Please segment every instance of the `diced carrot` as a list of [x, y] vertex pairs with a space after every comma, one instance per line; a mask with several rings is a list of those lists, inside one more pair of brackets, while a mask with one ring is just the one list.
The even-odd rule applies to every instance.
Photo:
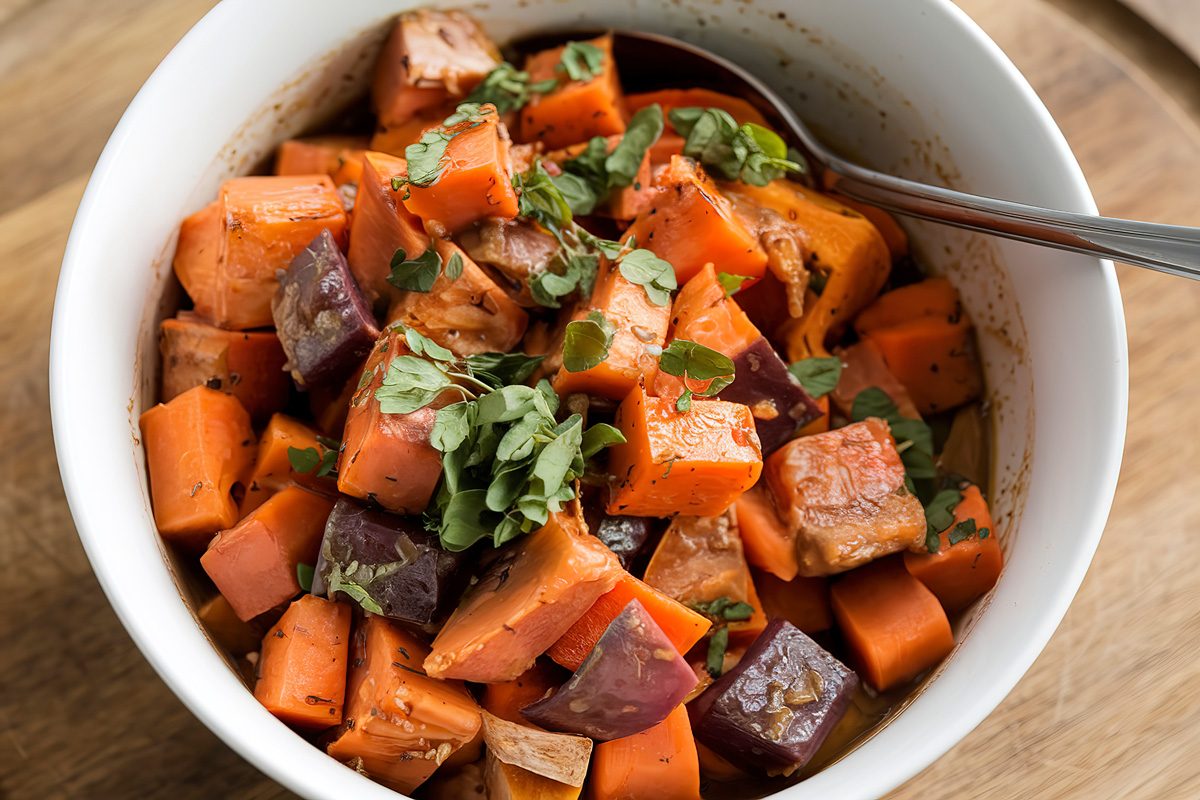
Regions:
[[748, 562], [787, 581], [793, 580], [799, 569], [795, 546], [795, 534], [780, 517], [775, 507], [773, 498], [764, 485], [758, 484], [738, 498], [735, 506], [739, 531]]
[[648, 154], [651, 163], [652, 173], [660, 166], [669, 164], [673, 156], [682, 156], [685, 143], [685, 139], [667, 130], [660, 137], [650, 148]]
[[567, 676], [558, 674], [557, 668], [550, 662], [540, 659], [530, 668], [512, 680], [486, 684], [481, 705], [491, 714], [514, 723], [530, 726], [532, 724], [520, 714], [521, 709], [543, 698], [562, 684]]
[[317, 476], [315, 469], [307, 473], [299, 473], [292, 468], [289, 449], [305, 450], [312, 449], [323, 458], [327, 449], [318, 441], [316, 432], [301, 422], [282, 414], [276, 414], [271, 417], [259, 441], [254, 467], [250, 474], [240, 512], [244, 516], [260, 506], [270, 497], [280, 490], [291, 485], [299, 485], [318, 492], [333, 494], [336, 488], [334, 478]]
[[876, 330], [890, 327], [926, 317], [935, 317], [950, 322], [957, 322], [962, 319], [963, 311], [957, 290], [949, 280], [938, 276], [882, 293], [854, 319], [854, 328], [861, 338]]
[[561, 512], [552, 514], [546, 526], [514, 542], [478, 583], [468, 589], [459, 605], [435, 639], [424, 669], [433, 677], [461, 679], [488, 683], [516, 679], [606, 592], [610, 591], [623, 573], [615, 556], [599, 540], [583, 531], [579, 521]]
[[876, 343], [870, 340], [864, 340], [835, 353], [841, 359], [843, 367], [837, 384], [829, 396], [840, 413], [848, 418], [852, 416], [853, 403], [858, 394], [869, 388], [877, 388], [883, 391], [896, 405], [901, 416], [912, 419], [920, 419], [921, 415], [906, 388], [889, 369]]
[[616, 65], [613, 56], [611, 35], [606, 35], [586, 42], [602, 51], [601, 73], [587, 80], [570, 81], [559, 67], [564, 47], [557, 47], [531, 55], [524, 65], [532, 83], [558, 78], [560, 84], [548, 94], [535, 95], [520, 113], [520, 139], [526, 142], [541, 141], [547, 149], [558, 149], [599, 136], [608, 136], [625, 132], [626, 123], [622, 108], [621, 90]]
[[736, 527], [727, 514], [709, 517], [676, 517], [661, 540], [645, 571], [644, 582], [684, 604], [706, 603], [722, 598], [748, 604], [755, 610], [749, 619], [731, 622], [728, 627], [731, 634], [752, 638], [762, 631], [767, 621], [753, 583]]
[[788, 358], [792, 361], [815, 355], [827, 355], [827, 345], [863, 307], [875, 297], [890, 273], [891, 259], [885, 241], [870, 221], [858, 213], [824, 195], [787, 180], [777, 180], [763, 187], [738, 184], [738, 195], [759, 207], [773, 210], [802, 231], [809, 250], [809, 266], [826, 278], [821, 292], [806, 303], [803, 316], [790, 324], [784, 335], [788, 343]]
[[690, 159], [677, 155], [671, 159], [669, 166], [654, 179], [659, 189], [650, 209], [640, 214], [627, 231], [627, 236], [635, 239], [638, 246], [647, 248], [673, 265], [679, 284], [685, 283], [707, 263], [713, 263], [718, 271], [757, 279], [762, 276], [768, 259], [757, 239], [734, 213], [732, 205], [705, 172]]
[[326, 519], [335, 501], [297, 487], [289, 487], [280, 491], [232, 528], [219, 532], [199, 561], [241, 620], [249, 620], [286, 602], [300, 591], [297, 575], [297, 564], [315, 565]]
[[627, 110], [632, 114], [644, 107], [657, 103], [662, 107], [665, 117], [674, 109], [692, 107], [721, 109], [729, 113], [739, 124], [752, 123], [768, 127], [767, 121], [757, 109], [743, 98], [721, 93], [703, 88], [672, 88], [648, 92], [626, 95], [625, 100]]
[[562, 396], [576, 392], [601, 396], [619, 401], [625, 398], [636, 385], [657, 372], [657, 357], [647, 351], [647, 347], [664, 346], [670, 318], [670, 307], [653, 304], [642, 287], [627, 280], [621, 273], [617, 265], [609, 263], [601, 268], [590, 300], [576, 311], [573, 319], [582, 320], [595, 311], [600, 312], [613, 327], [613, 339], [606, 359], [590, 369], [577, 372], [560, 369], [553, 381], [554, 389]]
[[[606, 216], [622, 221], [631, 220], [649, 208], [656, 192], [652, 179], [650, 154], [647, 151], [630, 186], [613, 188], [607, 200], [594, 211], [598, 216]], [[565, 162], [580, 155], [590, 145], [586, 141], [568, 147], [550, 152], [545, 155], [545, 160], [561, 165]], [[609, 154], [620, 143], [622, 136], [607, 136], [607, 150]]]
[[408, 210], [427, 223], [435, 221], [452, 234], [485, 217], [512, 218], [518, 214], [518, 200], [512, 181], [512, 167], [508, 139], [501, 134], [500, 118], [491, 104], [482, 106], [480, 116], [462, 121], [441, 131], [450, 138], [441, 160], [442, 172], [429, 186], [411, 184], [403, 201]]
[[342, 168], [347, 151], [366, 149], [367, 142], [364, 137], [344, 135], [325, 135], [287, 140], [278, 146], [276, 153], [274, 175], [299, 175], [326, 174], [332, 177]]
[[757, 481], [762, 469], [762, 454], [751, 410], [744, 405], [717, 400], [695, 400], [690, 410], [680, 413], [671, 399], [649, 396], [643, 387], [635, 387], [617, 410], [616, 423], [627, 441], [609, 449], [609, 472], [618, 479], [607, 506], [609, 514], [664, 517], [680, 514], [707, 516], [720, 514]]
[[642, 732], [625, 737], [597, 743], [592, 760], [593, 765], [590, 778], [591, 796], [597, 800], [700, 800], [700, 770], [695, 743], [686, 707], [682, 705], [675, 708], [664, 721]]
[[230, 394], [238, 398], [254, 420], [261, 420], [287, 405], [291, 382], [284, 368], [287, 358], [274, 332], [234, 332], [208, 325], [194, 315], [184, 312], [174, 319], [163, 319], [160, 328], [159, 346], [162, 357], [162, 401], [168, 401], [191, 388], [202, 385]]
[[378, 59], [372, 87], [372, 102], [381, 123], [389, 127], [401, 124], [419, 112], [465, 95], [491, 71], [500, 60], [499, 52], [475, 19], [462, 12], [421, 9], [400, 15]]
[[684, 284], [675, 299], [672, 311], [672, 334], [674, 338], [691, 340], [724, 354], [734, 359], [763, 336], [740, 307], [726, 292], [720, 283], [714, 263], [706, 264]]
[[795, 536], [799, 574], [810, 577], [839, 573], [891, 553], [923, 546], [925, 531], [923, 505], [906, 489], [905, 472], [887, 422], [875, 417], [828, 432], [793, 440], [770, 456], [765, 469], [766, 481], [781, 516]]
[[460, 355], [467, 355], [485, 352], [511, 352], [520, 342], [529, 323], [528, 314], [516, 303], [455, 243], [445, 238], [435, 241], [436, 250], [445, 265], [456, 259], [462, 264], [462, 273], [453, 279], [443, 269], [428, 293], [407, 291], [399, 293], [388, 314], [388, 324], [399, 322], [418, 330], [438, 343]]
[[386, 280], [391, 272], [390, 260], [399, 248], [414, 258], [429, 248], [429, 237], [425, 234], [421, 221], [405, 207], [401, 200], [404, 190], [392, 189], [392, 178], [408, 174], [405, 160], [378, 152], [366, 152], [362, 158], [363, 169], [354, 205], [347, 258], [353, 274], [367, 301], [374, 305], [384, 305], [395, 291]]
[[[353, 184], [356, 189], [361, 181], [363, 169], [363, 155], [368, 152], [365, 148], [341, 150], [338, 156], [338, 168], [332, 173], [331, 178], [344, 198], [344, 184]], [[351, 216], [348, 211], [347, 220], [348, 229], [352, 223]], [[344, 205], [353, 206], [353, 198], [348, 201], [344, 201]]]
[[736, 781], [744, 781], [749, 778], [748, 774], [700, 742], [696, 742], [699, 767], [702, 776], [708, 780], [726, 783]]
[[326, 749], [329, 755], [342, 762], [360, 759], [361, 766], [373, 779], [406, 795], [422, 784], [453, 753], [475, 739], [481, 727], [481, 712], [467, 690], [459, 682], [436, 680], [425, 675], [422, 666], [429, 649], [420, 639], [381, 617], [370, 614], [356, 630], [351, 652], [351, 663], [343, 725]]
[[443, 120], [453, 112], [453, 107], [445, 106], [417, 115], [400, 124], [387, 127], [380, 127], [373, 135], [368, 149], [404, 158], [407, 146], [416, 143], [426, 130], [440, 127]]
[[239, 656], [259, 651], [266, 626], [256, 624], [258, 620], [247, 622], [239, 619], [226, 598], [220, 594], [216, 594], [198, 609], [197, 615], [206, 631], [215, 644], [235, 656]]
[[577, 670], [611, 623], [633, 599], [637, 599], [680, 653], [684, 654], [701, 639], [712, 625], [707, 618], [631, 575], [624, 574], [613, 589], [598, 599], [547, 652], [551, 659], [570, 670]]
[[[940, 532], [940, 547], [937, 553], [904, 553], [905, 568], [935, 595], [949, 613], [961, 610], [992, 588], [998, 579], [1003, 565], [1003, 557], [987, 504], [977, 486], [972, 485], [963, 490], [962, 498], [954, 510], [954, 522], [945, 530]], [[958, 524], [969, 520], [974, 520], [976, 532], [954, 544], [950, 544], [949, 536]], [[988, 531], [986, 538], [980, 538], [983, 528]]]
[[827, 432], [830, 428], [831, 421], [830, 412], [830, 395], [825, 395], [816, 399], [817, 404], [822, 412], [820, 416], [800, 429], [797, 436], [807, 436]]
[[424, 510], [441, 476], [441, 455], [430, 443], [430, 436], [436, 417], [435, 403], [408, 414], [385, 414], [374, 394], [382, 384], [393, 358], [409, 353], [403, 330], [388, 327], [381, 335], [366, 365], [367, 382], [360, 384], [351, 401], [343, 435], [343, 445], [338, 464], [338, 490], [345, 494], [375, 503], [395, 513], [416, 514]]
[[833, 623], [829, 597], [829, 580], [823, 577], [799, 577], [785, 581], [768, 572], [753, 570], [752, 576], [766, 615], [770, 618], [783, 618], [807, 634], [811, 634], [830, 629]]
[[288, 724], [303, 728], [327, 728], [341, 723], [346, 688], [347, 658], [350, 640], [351, 611], [349, 606], [307, 594], [292, 603], [276, 625], [263, 638], [254, 693], [256, 699], [271, 713]]
[[936, 596], [917, 579], [908, 573], [900, 559], [890, 558], [875, 562], [852, 572], [833, 584], [831, 598], [834, 615], [860, 674], [878, 691], [884, 691], [902, 684], [937, 664], [952, 650], [954, 641], [949, 621]]
[[932, 414], [951, 409], [978, 398], [983, 392], [982, 377], [968, 321], [949, 322], [936, 317], [926, 317], [890, 327], [873, 330], [866, 336], [878, 349], [888, 369], [907, 390], [917, 409], [923, 414]]
[[879, 232], [887, 245], [893, 262], [909, 254], [909, 244], [907, 234], [893, 215], [879, 207], [849, 198], [834, 192], [831, 197], [846, 206], [861, 214], [871, 222]]
[[231, 494], [234, 484], [243, 479], [252, 459], [254, 442], [249, 415], [235, 397], [201, 386], [184, 392], [165, 404], [160, 404], [141, 414], [140, 425], [146, 453], [155, 521], [161, 535], [168, 540], [194, 550], [202, 549], [217, 530], [232, 526], [238, 519], [237, 505]]
[[339, 241], [344, 241], [346, 218], [341, 199], [328, 175], [302, 175], [298, 176], [257, 176], [234, 178], [223, 183], [215, 212], [206, 209], [184, 221], [175, 258], [175, 270], [194, 304], [197, 313], [224, 328], [243, 329], [273, 325], [271, 299], [277, 287], [276, 272], [287, 267], [293, 258], [325, 228]]

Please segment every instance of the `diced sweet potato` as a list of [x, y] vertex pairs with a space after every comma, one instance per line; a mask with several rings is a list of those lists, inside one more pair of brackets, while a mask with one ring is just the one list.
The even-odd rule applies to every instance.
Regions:
[[332, 178], [341, 170], [350, 152], [365, 149], [367, 145], [366, 137], [345, 135], [323, 135], [287, 140], [280, 144], [276, 152], [274, 175], [300, 175], [327, 174]]
[[333, 505], [333, 500], [297, 487], [289, 487], [280, 491], [232, 528], [221, 532], [214, 538], [200, 560], [203, 568], [242, 620], [249, 620], [288, 601], [300, 591], [297, 575], [297, 564], [315, 564], [326, 519]]
[[672, 158], [668, 167], [655, 177], [655, 183], [660, 189], [649, 210], [639, 215], [627, 231], [627, 237], [633, 237], [639, 247], [647, 248], [673, 265], [679, 284], [685, 283], [707, 263], [714, 263], [717, 271], [756, 279], [762, 277], [768, 259], [757, 239], [736, 215], [731, 204], [700, 166], [691, 160], [679, 155]]
[[936, 596], [917, 579], [908, 573], [900, 559], [890, 558], [875, 562], [848, 574], [834, 583], [832, 590], [832, 608], [842, 634], [860, 674], [876, 691], [885, 691], [905, 683], [936, 664], [950, 652], [954, 644], [953, 634], [946, 615]]
[[368, 149], [404, 158], [407, 146], [416, 143], [426, 130], [440, 127], [443, 120], [453, 112], [453, 107], [448, 104], [421, 113], [400, 124], [378, 128], [371, 138]]
[[429, 186], [410, 184], [403, 202], [409, 211], [428, 223], [436, 221], [450, 233], [457, 232], [485, 217], [512, 218], [518, 214], [518, 200], [512, 181], [512, 165], [509, 152], [509, 141], [503, 134], [496, 109], [489, 104], [482, 107], [478, 116], [441, 129], [444, 135], [450, 137], [441, 160], [442, 172]]
[[612, 52], [612, 36], [606, 35], [586, 42], [600, 49], [603, 55], [600, 74], [587, 80], [571, 81], [559, 67], [564, 47], [558, 47], [537, 53], [527, 60], [525, 67], [533, 83], [556, 78], [560, 84], [551, 92], [534, 96], [520, 113], [520, 136], [524, 142], [542, 141], [547, 149], [558, 149], [599, 136], [608, 136], [625, 132], [626, 123], [621, 105], [621, 90], [616, 66]]
[[864, 340], [835, 353], [842, 360], [843, 368], [836, 386], [829, 396], [842, 415], [851, 418], [854, 399], [864, 390], [872, 387], [881, 389], [896, 405], [901, 416], [913, 419], [920, 419], [921, 415], [904, 385], [898, 381], [887, 366], [877, 345], [872, 340]]
[[969, 323], [965, 318], [957, 322], [949, 322], [931, 316], [889, 327], [872, 330], [867, 337], [878, 349], [888, 369], [907, 390], [918, 410], [924, 414], [932, 414], [948, 410], [978, 398], [982, 393], [983, 383]]
[[699, 768], [696, 747], [686, 707], [682, 705], [677, 707], [658, 725], [630, 736], [598, 743], [592, 759], [591, 785], [594, 797], [615, 800], [700, 800]]
[[425, 668], [431, 676], [486, 682], [513, 680], [527, 670], [601, 595], [612, 589], [622, 573], [615, 557], [599, 541], [580, 530], [580, 523], [562, 513], [552, 514], [546, 526], [513, 542], [477, 583], [468, 590], [457, 608], [436, 638]]
[[959, 322], [964, 314], [957, 290], [946, 278], [934, 277], [898, 288], [882, 294], [855, 318], [854, 327], [860, 337], [865, 337], [873, 331], [928, 317], [934, 317], [949, 322]]
[[625, 608], [631, 600], [637, 599], [659, 626], [678, 652], [684, 654], [701, 639], [712, 625], [707, 618], [634, 577], [626, 573], [613, 589], [599, 598], [588, 611], [573, 624], [570, 629], [551, 646], [547, 653], [555, 662], [571, 670], [578, 669], [612, 622]]
[[435, 680], [425, 675], [421, 666], [429, 650], [424, 642], [383, 618], [369, 615], [355, 632], [343, 725], [326, 749], [330, 756], [344, 762], [361, 758], [361, 766], [372, 778], [402, 793], [410, 793], [424, 782], [452, 754], [476, 738], [481, 726], [480, 710], [465, 688], [457, 682]]
[[249, 416], [237, 398], [200, 385], [187, 391], [165, 404], [160, 404], [141, 414], [140, 424], [147, 461], [155, 521], [161, 535], [168, 540], [193, 550], [201, 550], [218, 530], [232, 526], [238, 520], [238, 508], [231, 494], [234, 484], [243, 479], [252, 459], [254, 441]]
[[402, 291], [389, 311], [388, 324], [400, 322], [417, 330], [461, 356], [489, 352], [510, 352], [520, 343], [529, 321], [527, 313], [519, 306], [456, 244], [449, 240], [437, 240], [435, 247], [445, 265], [457, 256], [462, 265], [462, 274], [452, 279], [444, 268], [428, 293]]
[[214, 217], [207, 209], [184, 222], [175, 260], [176, 272], [195, 305], [196, 312], [220, 326], [233, 329], [244, 329], [271, 325], [270, 301], [277, 287], [276, 272], [284, 268], [322, 229], [329, 229], [336, 240], [344, 241], [346, 218], [341, 199], [328, 175], [304, 175], [300, 176], [255, 176], [230, 179], [223, 184]]
[[419, 9], [401, 15], [394, 27], [377, 62], [372, 89], [372, 102], [381, 123], [386, 126], [400, 125], [421, 111], [464, 96], [490, 72], [500, 60], [499, 52], [474, 19], [463, 12]]
[[631, 114], [649, 105], [658, 104], [662, 107], [665, 118], [673, 109], [693, 107], [721, 109], [729, 113], [739, 124], [752, 123], [766, 127], [770, 127], [767, 121], [757, 109], [743, 98], [721, 93], [705, 88], [672, 88], [627, 95], [625, 99], [626, 107]]
[[560, 369], [552, 382], [560, 397], [576, 392], [600, 396], [619, 401], [624, 399], [636, 385], [657, 370], [657, 356], [647, 349], [664, 346], [670, 318], [670, 306], [657, 306], [650, 301], [644, 288], [627, 280], [620, 272], [616, 263], [601, 267], [591, 298], [574, 313], [574, 319], [580, 320], [597, 310], [613, 327], [613, 337], [607, 358], [592, 368], [577, 372]]
[[393, 358], [408, 353], [403, 330], [389, 327], [380, 337], [367, 363], [365, 372], [369, 377], [359, 387], [351, 401], [343, 436], [343, 446], [338, 465], [338, 488], [344, 494], [378, 504], [388, 510], [402, 514], [416, 514], [424, 510], [441, 476], [441, 455], [430, 443], [430, 433], [436, 418], [436, 403], [408, 414], [385, 414], [374, 394], [382, 383]]
[[875, 297], [890, 273], [891, 259], [886, 244], [876, 229], [865, 217], [827, 197], [791, 181], [776, 180], [766, 186], [738, 185], [736, 192], [740, 198], [764, 208], [770, 209], [801, 230], [808, 249], [808, 265], [825, 278], [820, 294], [806, 302], [802, 318], [791, 323], [785, 335], [788, 342], [788, 359], [793, 362], [814, 355], [826, 356], [828, 343], [840, 333], [851, 319]]
[[798, 577], [785, 581], [768, 572], [752, 570], [753, 580], [765, 613], [771, 619], [777, 618], [786, 620], [807, 634], [812, 634], [828, 630], [833, 624], [829, 595], [829, 579], [821, 577]]
[[331, 234], [327, 230], [321, 232], [291, 263], [279, 280], [279, 287], [272, 301], [272, 312], [279, 339], [286, 353], [293, 378], [302, 385], [310, 386], [323, 383], [341, 384], [366, 358], [379, 334], [371, 310], [359, 290], [345, 258]]
[[335, 481], [331, 476], [317, 476], [317, 468], [307, 472], [298, 472], [292, 467], [289, 449], [306, 450], [311, 448], [323, 459], [326, 449], [317, 438], [317, 433], [301, 422], [282, 414], [275, 414], [271, 418], [259, 440], [254, 466], [247, 482], [246, 491], [240, 510], [242, 517], [262, 505], [267, 499], [280, 490], [291, 485], [299, 485], [321, 493], [332, 494], [336, 491]]
[[856, 675], [789, 622], [774, 619], [744, 654], [737, 666], [718, 679], [695, 704], [694, 715], [697, 739], [737, 764], [775, 772], [790, 772], [808, 763], [847, 708], [858, 682]]
[[290, 385], [284, 367], [286, 357], [277, 336], [270, 332], [233, 332], [209, 325], [193, 314], [182, 312], [176, 319], [163, 319], [160, 328], [159, 346], [162, 357], [162, 401], [167, 402], [191, 388], [202, 385], [237, 397], [253, 419], [260, 421], [287, 405]]
[[[988, 507], [977, 486], [972, 485], [963, 490], [962, 498], [954, 510], [954, 521], [947, 529], [939, 533], [939, 549], [937, 553], [922, 553], [906, 552], [903, 557], [906, 569], [936, 595], [948, 613], [961, 610], [992, 588], [998, 579], [1003, 565], [1003, 558]], [[948, 538], [960, 522], [974, 521], [976, 531], [952, 545]], [[982, 538], [984, 529], [988, 533]]]
[[693, 341], [729, 356], [732, 360], [763, 336], [720, 283], [714, 263], [708, 262], [682, 286], [672, 305], [671, 322], [673, 338]]
[[390, 261], [399, 248], [414, 257], [424, 252], [430, 243], [420, 220], [405, 207], [401, 199], [404, 189], [392, 189], [392, 178], [408, 173], [404, 159], [377, 152], [366, 152], [362, 158], [363, 169], [353, 209], [348, 259], [351, 270], [365, 298], [374, 307], [385, 306], [395, 290], [386, 282], [391, 270]]
[[255, 698], [276, 717], [295, 727], [319, 729], [341, 724], [346, 687], [347, 657], [350, 640], [351, 613], [348, 606], [310, 595], [305, 595], [292, 603], [276, 625], [264, 636], [254, 692]]
[[711, 517], [675, 517], [645, 570], [646, 583], [686, 605], [708, 603], [721, 598], [749, 604], [754, 610], [748, 619], [732, 621], [728, 626], [731, 635], [735, 634], [741, 640], [751, 639], [762, 631], [767, 621], [755, 589], [737, 529], [727, 513]]
[[795, 532], [781, 519], [775, 506], [773, 497], [761, 482], [742, 495], [735, 504], [737, 522], [747, 561], [757, 567], [778, 576], [781, 580], [789, 581], [795, 577], [799, 569], [795, 546]]
[[637, 599], [632, 599], [610, 624], [577, 671], [556, 693], [523, 709], [521, 714], [534, 723], [550, 729], [578, 734], [602, 741], [629, 736], [660, 723], [681, 703], [697, 683], [696, 675], [657, 624]]
[[568, 675], [546, 659], [539, 659], [533, 666], [512, 680], [495, 683], [488, 683], [484, 688], [482, 705], [490, 713], [500, 718], [519, 724], [529, 724], [520, 713], [520, 709], [544, 698], [563, 683]]
[[267, 625], [258, 624], [261, 620], [243, 621], [238, 618], [232, 607], [223, 595], [217, 594], [202, 605], [196, 613], [206, 631], [216, 645], [235, 656], [239, 656], [259, 651]]
[[830, 432], [794, 440], [767, 459], [766, 480], [783, 519], [795, 533], [800, 576], [818, 576], [839, 573], [893, 552], [923, 547], [926, 523], [921, 503], [906, 490], [904, 469], [886, 422], [874, 417]]
[[661, 167], [669, 164], [672, 158], [676, 156], [682, 156], [685, 143], [684, 138], [667, 130], [660, 137], [650, 148], [648, 152], [651, 164], [652, 175]]
[[672, 400], [649, 396], [642, 387], [635, 387], [619, 408], [615, 422], [627, 441], [610, 449], [609, 472], [618, 479], [607, 507], [610, 514], [663, 517], [678, 514], [705, 516], [720, 514], [757, 480], [762, 470], [761, 449], [749, 407], [719, 400], [696, 400], [689, 411], [679, 412]]

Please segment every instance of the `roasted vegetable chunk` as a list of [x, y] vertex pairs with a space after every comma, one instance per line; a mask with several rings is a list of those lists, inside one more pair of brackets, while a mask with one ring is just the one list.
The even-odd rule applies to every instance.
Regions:
[[587, 70], [588, 77], [572, 81], [562, 67], [564, 48], [558, 47], [535, 54], [527, 60], [525, 67], [533, 84], [553, 79], [559, 82], [553, 91], [533, 97], [520, 113], [520, 128], [521, 142], [541, 141], [547, 149], [557, 149], [588, 140], [594, 136], [606, 136], [623, 133], [626, 125], [621, 105], [621, 92], [616, 64], [612, 54], [612, 37], [606, 35], [581, 44], [599, 51], [599, 63], [596, 70]]
[[989, 509], [977, 486], [972, 485], [963, 490], [960, 500], [953, 509], [953, 520], [949, 527], [939, 532], [938, 552], [905, 552], [904, 559], [906, 569], [936, 595], [948, 612], [960, 611], [994, 586], [1002, 569], [1003, 558]]
[[325, 728], [341, 723], [346, 684], [347, 658], [350, 640], [351, 613], [349, 607], [310, 595], [305, 595], [292, 603], [276, 625], [264, 636], [254, 695], [272, 714], [291, 725], [304, 728]]
[[593, 755], [593, 767], [590, 778], [595, 797], [625, 800], [700, 800], [700, 775], [696, 745], [686, 707], [681, 705], [673, 710], [662, 723], [630, 736], [599, 743]]
[[330, 756], [344, 762], [359, 759], [362, 768], [374, 779], [398, 791], [409, 794], [454, 753], [476, 738], [481, 726], [481, 711], [465, 688], [456, 682], [434, 680], [424, 675], [421, 665], [429, 649], [420, 640], [380, 616], [368, 616], [354, 634], [343, 724], [327, 749]]
[[613, 621], [571, 679], [553, 695], [526, 707], [522, 712], [527, 719], [549, 729], [577, 733], [603, 742], [634, 734], [662, 722], [683, 700], [697, 683], [696, 675], [640, 602], [634, 598]]
[[555, 782], [575, 787], [581, 787], [586, 776], [593, 745], [589, 738], [540, 730], [495, 716], [485, 711], [483, 715], [484, 740], [489, 752], [502, 762], [519, 768]]
[[720, 514], [758, 480], [762, 467], [761, 448], [748, 407], [719, 400], [696, 400], [689, 411], [679, 412], [673, 399], [649, 396], [642, 387], [636, 387], [620, 406], [615, 422], [627, 441], [610, 449], [609, 472], [618, 479], [607, 507], [610, 514], [665, 517], [680, 513], [701, 516]]
[[880, 557], [906, 549], [918, 550], [924, 546], [925, 520], [922, 505], [906, 488], [904, 470], [886, 421], [872, 418], [830, 432], [796, 439], [770, 456], [766, 470], [767, 482], [783, 518], [795, 533], [800, 575], [815, 576], [839, 573]]
[[431, 676], [486, 682], [507, 681], [518, 677], [578, 619], [603, 594], [613, 588], [622, 573], [614, 555], [597, 540], [581, 531], [577, 521], [563, 513], [554, 513], [545, 527], [512, 542], [485, 574], [468, 591], [435, 640], [425, 667]]
[[332, 235], [327, 230], [321, 232], [291, 263], [287, 271], [280, 278], [280, 284], [272, 302], [272, 313], [279, 338], [287, 355], [292, 376], [301, 385], [329, 384], [343, 382], [367, 356], [379, 335], [371, 310], [357, 287], [346, 260]]
[[807, 763], [846, 710], [858, 682], [856, 675], [789, 622], [774, 619], [746, 652], [736, 667], [717, 680], [697, 702], [694, 718], [697, 739], [740, 766], [773, 772], [791, 772]]
[[538, 305], [533, 299], [528, 286], [531, 277], [546, 271], [559, 249], [558, 243], [551, 235], [527, 220], [486, 218], [475, 227], [464, 230], [458, 237], [458, 242], [468, 255], [482, 267], [490, 268], [491, 275], [516, 303], [524, 307], [533, 307]]
[[419, 112], [466, 95], [501, 60], [497, 49], [473, 18], [461, 12], [421, 9], [400, 15], [377, 62], [372, 89], [372, 101], [381, 124], [388, 127], [400, 125]]
[[392, 178], [406, 174], [407, 166], [404, 159], [377, 152], [367, 152], [362, 155], [362, 170], [351, 218], [348, 263], [356, 281], [368, 303], [375, 309], [385, 308], [396, 290], [386, 281], [391, 272], [391, 260], [398, 249], [414, 257], [424, 252], [430, 243], [421, 222], [402, 202], [404, 188], [393, 188]]
[[[329, 455], [329, 448], [319, 440], [316, 432], [304, 424], [283, 414], [274, 414], [260, 438], [253, 469], [248, 480], [240, 511], [243, 517], [260, 506], [275, 493], [289, 485], [299, 485], [317, 492], [331, 495], [336, 493], [336, 479], [329, 475], [322, 475], [322, 466], [335, 456]], [[302, 457], [311, 461], [312, 467], [304, 471], [297, 470], [292, 462], [296, 451], [310, 451]]]
[[468, 577], [463, 553], [452, 553], [441, 548], [436, 536], [425, 531], [419, 519], [370, 510], [343, 498], [337, 501], [326, 523], [312, 588], [314, 594], [328, 593], [331, 597], [341, 592], [354, 598], [366, 609], [415, 627], [427, 626], [445, 619]]

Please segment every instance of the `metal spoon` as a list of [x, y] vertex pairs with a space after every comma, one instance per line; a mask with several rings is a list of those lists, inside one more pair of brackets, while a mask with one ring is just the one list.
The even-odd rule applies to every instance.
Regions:
[[[905, 215], [1054, 248], [1117, 260], [1178, 276], [1200, 279], [1200, 228], [1125, 220], [1056, 210], [959, 192], [888, 175], [853, 164], [831, 153], [807, 128], [794, 111], [757, 78], [733, 63], [692, 44], [662, 35], [622, 30], [614, 31], [614, 54], [626, 83], [637, 83], [640, 90], [676, 85], [700, 85], [742, 96], [775, 122], [779, 130], [805, 157], [813, 185]], [[646, 85], [648, 75], [655, 85]]]

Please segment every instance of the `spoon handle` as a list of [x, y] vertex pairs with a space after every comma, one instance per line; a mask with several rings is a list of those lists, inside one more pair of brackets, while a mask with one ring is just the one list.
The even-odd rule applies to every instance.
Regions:
[[822, 178], [823, 186], [852, 198], [902, 214], [1069, 251], [1109, 258], [1181, 277], [1200, 279], [1200, 228], [1117, 219], [1048, 209], [926, 185], [872, 171], [835, 158], [826, 158]]

